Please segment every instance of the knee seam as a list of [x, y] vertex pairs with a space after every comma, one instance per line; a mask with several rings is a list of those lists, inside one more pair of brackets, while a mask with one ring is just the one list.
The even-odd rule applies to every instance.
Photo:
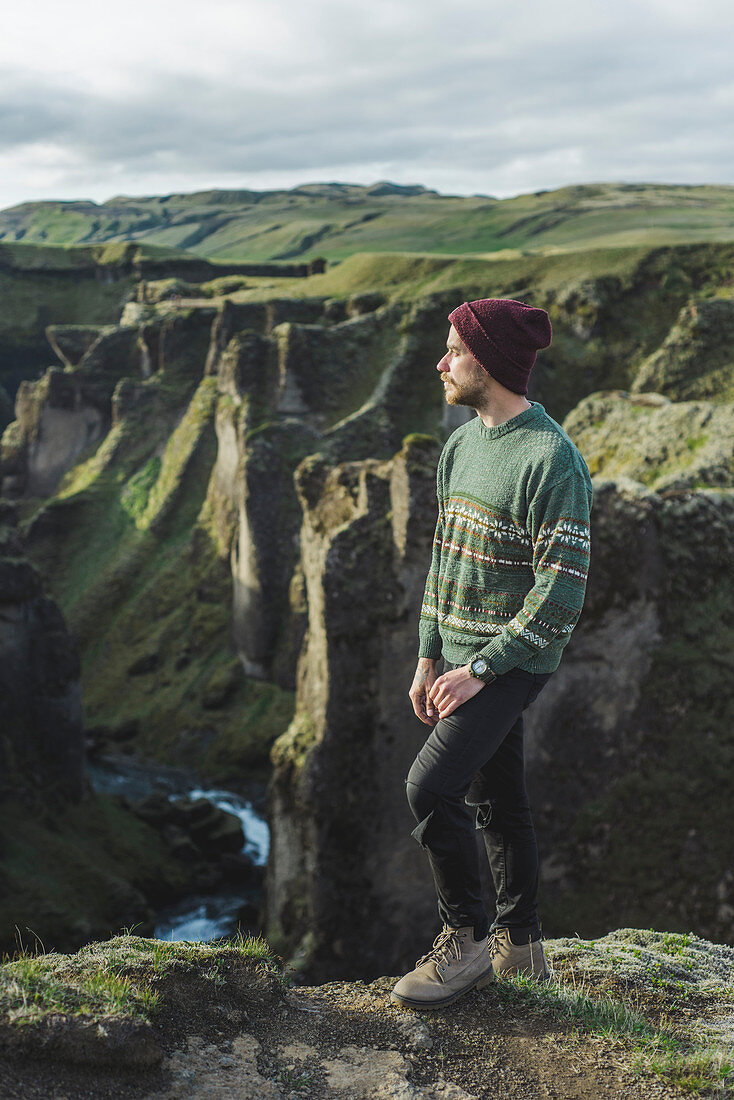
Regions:
[[429, 812], [433, 812], [439, 800], [439, 796], [420, 785], [408, 780], [406, 783], [406, 795], [411, 810], [417, 821], [421, 821]]

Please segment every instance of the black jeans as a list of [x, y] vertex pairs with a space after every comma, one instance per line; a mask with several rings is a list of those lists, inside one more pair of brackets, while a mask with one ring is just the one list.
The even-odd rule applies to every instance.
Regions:
[[[481, 828], [497, 897], [493, 928], [507, 927], [537, 934], [538, 851], [525, 784], [523, 741], [523, 710], [532, 703], [552, 675], [513, 669], [497, 678], [436, 725], [412, 765], [406, 783], [408, 801], [418, 824], [412, 835], [427, 851], [438, 897], [438, 911], [442, 922], [456, 928], [473, 924], [476, 938], [483, 938], [489, 930], [489, 921], [482, 901], [475, 831], [468, 807], [476, 807], [476, 830]], [[460, 666], [444, 663], [445, 670]]]

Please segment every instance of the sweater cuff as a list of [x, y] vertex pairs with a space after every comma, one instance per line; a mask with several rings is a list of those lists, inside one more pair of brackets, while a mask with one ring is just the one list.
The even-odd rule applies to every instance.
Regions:
[[485, 659], [494, 673], [499, 676], [509, 671], [520, 663], [522, 656], [513, 645], [504, 642], [501, 634], [482, 649], [477, 651], [476, 656], [480, 656]]
[[419, 629], [419, 644], [418, 659], [424, 658], [437, 659], [442, 655], [442, 641], [436, 625], [421, 622]]

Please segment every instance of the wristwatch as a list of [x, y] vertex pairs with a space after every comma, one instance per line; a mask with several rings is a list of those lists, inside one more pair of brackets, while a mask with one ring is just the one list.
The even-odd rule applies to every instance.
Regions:
[[475, 656], [470, 662], [469, 666], [471, 675], [476, 678], [481, 680], [485, 683], [490, 683], [498, 677], [492, 670], [485, 658], [481, 656]]

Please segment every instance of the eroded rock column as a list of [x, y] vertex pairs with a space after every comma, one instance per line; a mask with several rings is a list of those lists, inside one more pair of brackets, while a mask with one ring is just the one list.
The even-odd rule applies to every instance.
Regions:
[[427, 437], [413, 437], [392, 461], [346, 463], [332, 468], [320, 455], [306, 460], [297, 471], [297, 486], [304, 515], [301, 543], [309, 612], [307, 636], [299, 665], [296, 718], [274, 748], [275, 773], [271, 791], [272, 854], [268, 885], [268, 932], [305, 967], [322, 978], [391, 972], [414, 947], [416, 928], [429, 927], [435, 907], [426, 861], [409, 833], [413, 826], [404, 791], [405, 776], [426, 731], [414, 716], [407, 695], [415, 666], [417, 618], [428, 562], [425, 552], [436, 522], [435, 467], [439, 445]]

